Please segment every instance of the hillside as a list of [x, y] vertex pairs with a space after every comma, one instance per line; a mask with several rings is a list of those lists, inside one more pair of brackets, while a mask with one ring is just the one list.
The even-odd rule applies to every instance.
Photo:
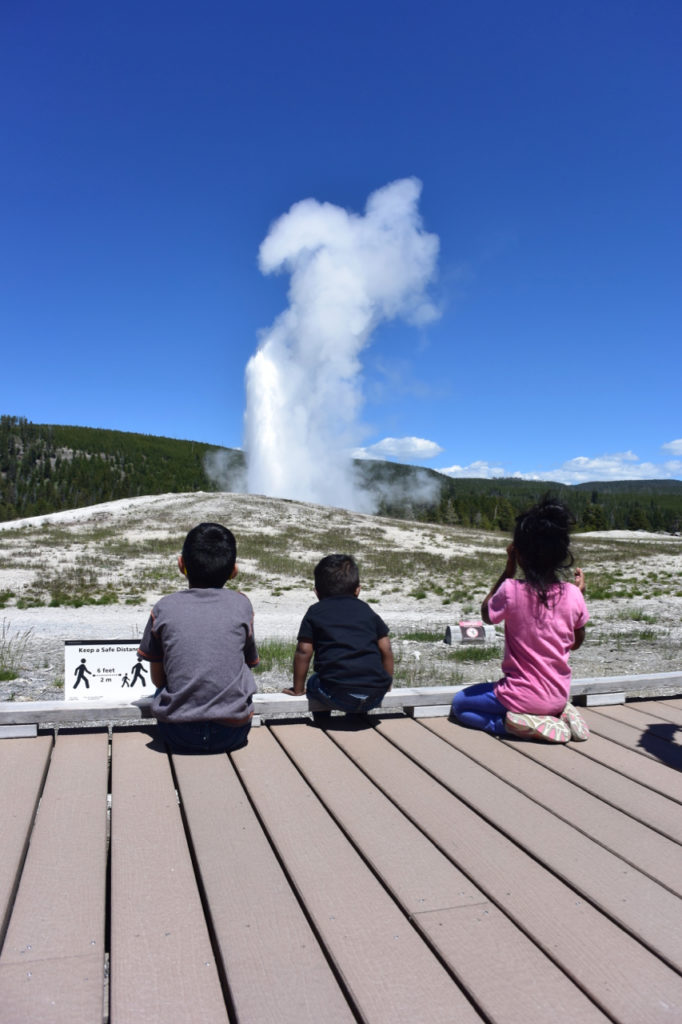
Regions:
[[[244, 473], [243, 452], [192, 441], [84, 427], [37, 424], [5, 414], [0, 417], [0, 522], [126, 498], [169, 493], [227, 490], [240, 491]], [[568, 503], [575, 513], [579, 531], [621, 529], [676, 533], [682, 529], [682, 480], [601, 482], [570, 486], [511, 478], [454, 480], [435, 471], [396, 463], [363, 460], [355, 463], [360, 486], [374, 497], [377, 513], [390, 517], [508, 532], [513, 528], [515, 515], [549, 491]], [[223, 486], [219, 487], [206, 468], [210, 463], [220, 463]]]
[[[362, 595], [390, 626], [396, 660], [395, 685], [449, 685], [499, 677], [502, 631], [493, 643], [461, 649], [442, 643], [446, 630], [465, 618], [478, 618], [481, 600], [504, 566], [506, 539], [502, 534], [365, 515], [305, 503], [239, 494], [194, 492], [127, 499], [0, 526], [0, 700], [46, 699], [64, 692], [64, 640], [139, 639], [154, 600], [186, 585], [177, 568], [177, 556], [187, 530], [198, 521], [216, 520], [232, 526], [237, 537], [239, 573], [234, 584], [250, 596], [255, 610], [255, 629], [262, 660], [257, 676], [261, 691], [288, 685], [298, 626], [307, 607], [314, 601], [313, 568], [321, 556], [332, 551], [351, 551], [361, 567]], [[585, 568], [591, 622], [585, 644], [571, 656], [575, 677], [678, 671], [682, 664], [682, 538], [663, 535], [591, 532], [575, 538], [574, 549], [579, 564]]]

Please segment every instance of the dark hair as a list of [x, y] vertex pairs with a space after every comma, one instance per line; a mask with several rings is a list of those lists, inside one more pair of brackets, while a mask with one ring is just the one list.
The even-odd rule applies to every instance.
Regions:
[[360, 583], [358, 565], [351, 556], [344, 554], [330, 554], [322, 559], [314, 569], [315, 588], [320, 599], [330, 596], [338, 596], [342, 595], [353, 596]]
[[547, 605], [549, 588], [554, 584], [561, 582], [560, 570], [570, 567], [574, 560], [570, 550], [570, 530], [576, 521], [566, 505], [547, 494], [542, 500], [527, 511], [517, 516], [513, 540], [515, 550], [526, 580], [536, 592], [541, 603]]
[[236, 562], [236, 541], [230, 530], [220, 524], [207, 522], [199, 524], [189, 531], [183, 545], [182, 556], [190, 585], [199, 588], [222, 588], [231, 576]]

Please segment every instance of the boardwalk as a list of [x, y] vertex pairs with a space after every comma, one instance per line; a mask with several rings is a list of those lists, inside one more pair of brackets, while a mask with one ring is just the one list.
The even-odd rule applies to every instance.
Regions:
[[253, 730], [248, 747], [231, 757], [167, 757], [143, 728], [63, 732], [0, 741], [0, 939], [0, 1024], [96, 1024], [186, 1024], [238, 1021], [244, 1024], [432, 1024], [482, 1021], [516, 1024], [613, 1021], [631, 1024], [682, 1020], [682, 699], [639, 702], [585, 712], [593, 735], [587, 743], [558, 747], [496, 739], [459, 728], [444, 718], [413, 719], [396, 714], [371, 719], [373, 726], [358, 728], [335, 716], [326, 730], [301, 722], [270, 723]]

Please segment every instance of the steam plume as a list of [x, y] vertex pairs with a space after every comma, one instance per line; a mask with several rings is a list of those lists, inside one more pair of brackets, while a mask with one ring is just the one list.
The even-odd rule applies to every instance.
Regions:
[[434, 274], [439, 244], [437, 236], [424, 232], [417, 207], [422, 183], [413, 178], [392, 182], [369, 196], [364, 217], [310, 198], [297, 203], [273, 224], [258, 253], [262, 273], [287, 271], [290, 275], [289, 304], [263, 336], [258, 350], [247, 364], [245, 434], [250, 492], [352, 508], [363, 507], [354, 487], [350, 452], [357, 445], [362, 397], [360, 356], [378, 323], [400, 317], [415, 325], [425, 324], [439, 315], [424, 291]]

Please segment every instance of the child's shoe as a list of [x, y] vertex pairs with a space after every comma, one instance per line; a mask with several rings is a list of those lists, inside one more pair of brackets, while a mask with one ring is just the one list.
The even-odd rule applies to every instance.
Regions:
[[574, 706], [569, 701], [566, 706], [560, 717], [561, 721], [568, 725], [573, 740], [580, 741], [584, 741], [588, 739], [590, 735], [589, 727], [578, 709]]
[[509, 734], [519, 737], [555, 743], [564, 743], [569, 741], [571, 737], [571, 730], [568, 724], [561, 719], [550, 716], [535, 715], [523, 713], [507, 712], [505, 716], [505, 729]]

